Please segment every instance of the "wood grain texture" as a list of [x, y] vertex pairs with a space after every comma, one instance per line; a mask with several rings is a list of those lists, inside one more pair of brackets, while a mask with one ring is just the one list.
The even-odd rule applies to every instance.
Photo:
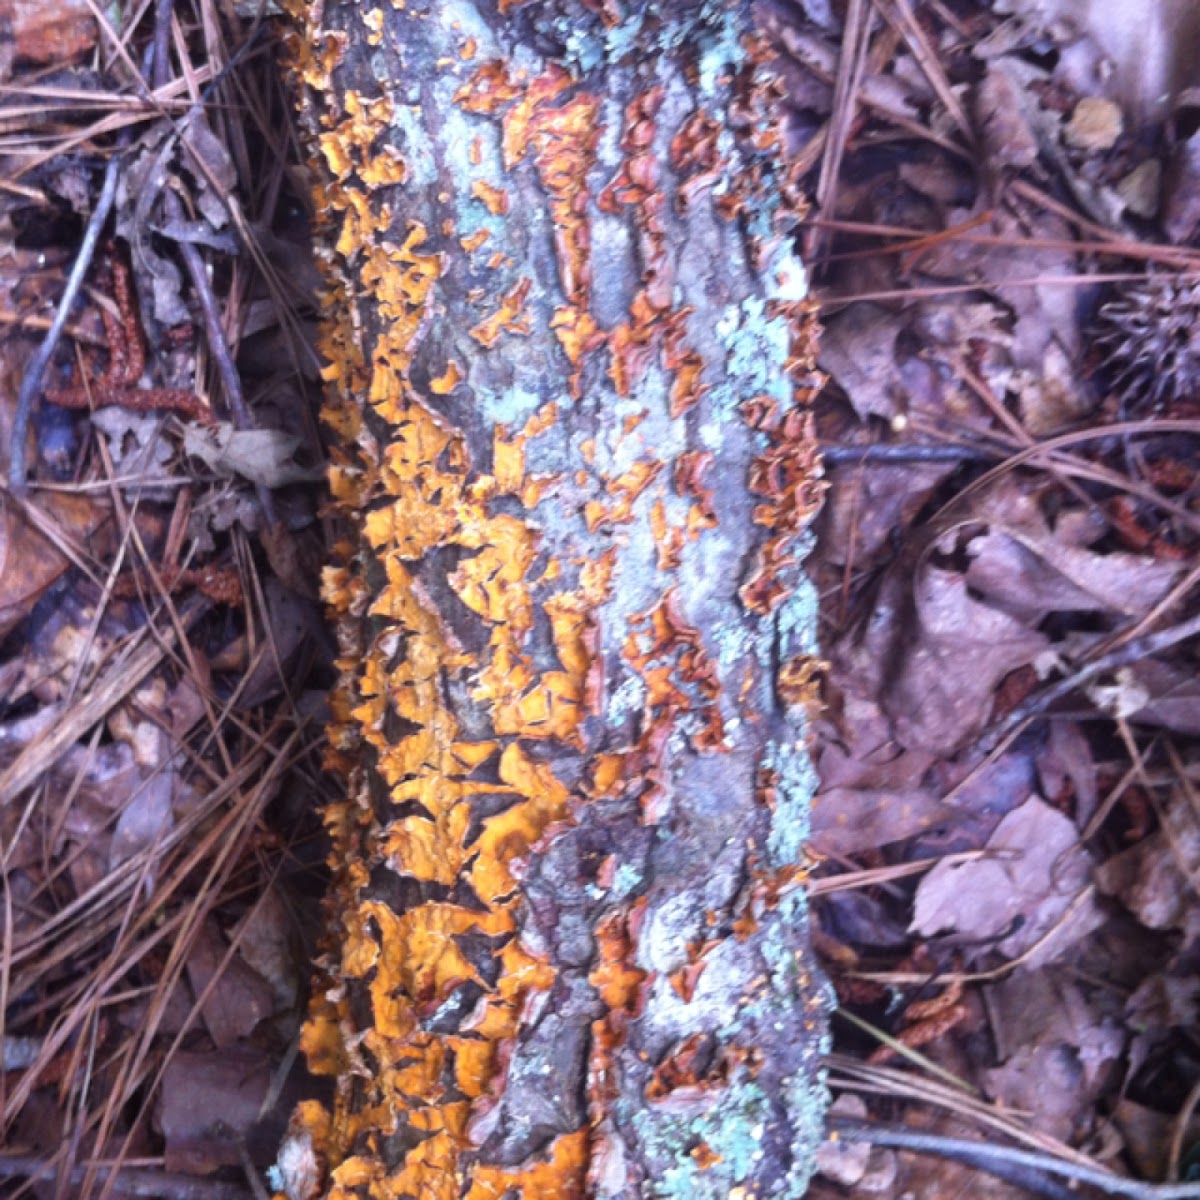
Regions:
[[623, 13], [611, 1], [295, 3], [292, 58], [317, 177], [315, 196], [326, 289], [327, 420], [337, 439], [330, 484], [347, 532], [323, 581], [343, 649], [329, 760], [347, 781], [347, 800], [328, 811], [336, 876], [320, 988], [303, 1040], [312, 1067], [337, 1078], [334, 1108], [302, 1107], [280, 1159], [280, 1183], [290, 1194], [376, 1197], [801, 1196], [825, 1107], [818, 1069], [828, 1001], [808, 948], [803, 845], [813, 782], [804, 733], [816, 692], [815, 600], [800, 568], [822, 487], [810, 417], [815, 325], [791, 234], [801, 210], [782, 152], [778, 83], [742, 4], [666, 4]]

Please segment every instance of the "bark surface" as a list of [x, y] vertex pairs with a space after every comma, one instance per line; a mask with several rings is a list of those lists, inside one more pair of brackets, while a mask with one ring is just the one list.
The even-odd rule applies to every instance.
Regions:
[[815, 329], [791, 235], [800, 210], [781, 146], [778, 84], [741, 3], [665, 4], [623, 14], [612, 0], [517, 4], [462, 0], [296, 0], [293, 60], [315, 164], [318, 238], [326, 279], [327, 420], [338, 438], [330, 484], [348, 531], [324, 580], [343, 654], [329, 757], [348, 782], [346, 801], [328, 811], [336, 876], [321, 984], [303, 1040], [313, 1069], [337, 1077], [334, 1107], [302, 1106], [280, 1158], [280, 1184], [293, 1195], [447, 1198], [800, 1196], [810, 1175], [825, 1102], [816, 1062], [823, 1046], [827, 1000], [808, 947], [803, 848], [813, 781], [804, 735], [815, 692], [815, 601], [800, 569], [822, 484], [810, 423]]

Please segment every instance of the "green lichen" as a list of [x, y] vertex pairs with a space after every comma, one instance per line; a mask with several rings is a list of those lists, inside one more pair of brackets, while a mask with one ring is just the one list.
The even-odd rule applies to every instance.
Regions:
[[817, 785], [817, 777], [806, 746], [801, 738], [795, 742], [776, 742], [769, 747], [763, 764], [775, 773], [776, 800], [768, 841], [768, 855], [772, 867], [781, 868], [803, 862], [804, 846], [810, 830], [809, 813]]

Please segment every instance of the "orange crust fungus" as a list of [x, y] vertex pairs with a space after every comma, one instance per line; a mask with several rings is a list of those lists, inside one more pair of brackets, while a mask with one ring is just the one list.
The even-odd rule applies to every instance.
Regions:
[[537, 1200], [566, 1197], [800, 1197], [811, 1174], [826, 1099], [818, 1067], [828, 998], [809, 954], [802, 871], [811, 775], [805, 739], [818, 684], [813, 594], [800, 566], [823, 484], [810, 417], [815, 326], [794, 244], [800, 206], [781, 147], [778, 81], [739, 0], [623, 7], [610, 0], [431, 0], [364, 7], [353, 0], [291, 0], [290, 58], [313, 167], [333, 508], [338, 530], [322, 587], [340, 644], [326, 761], [346, 790], [326, 812], [333, 876], [315, 991], [302, 1041], [312, 1071], [332, 1078], [332, 1102], [297, 1109], [274, 1175], [290, 1200]]

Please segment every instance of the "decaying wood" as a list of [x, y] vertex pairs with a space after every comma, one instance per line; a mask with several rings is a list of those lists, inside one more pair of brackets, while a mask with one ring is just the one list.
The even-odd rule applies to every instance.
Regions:
[[619, 11], [613, 0], [480, 4], [463, 0], [295, 0], [292, 57], [317, 174], [316, 204], [326, 283], [327, 420], [338, 440], [330, 483], [347, 531], [323, 583], [342, 643], [330, 762], [348, 780], [347, 800], [328, 811], [336, 874], [322, 978], [303, 1042], [313, 1069], [337, 1077], [333, 1111], [311, 1103], [297, 1113], [277, 1169], [289, 1194], [382, 1197], [801, 1196], [825, 1106], [818, 1070], [827, 1003], [808, 948], [803, 848], [812, 783], [804, 729], [815, 694], [815, 602], [800, 568], [822, 485], [810, 421], [814, 326], [791, 236], [800, 208], [783, 156], [776, 81], [742, 3], [676, 3]]

